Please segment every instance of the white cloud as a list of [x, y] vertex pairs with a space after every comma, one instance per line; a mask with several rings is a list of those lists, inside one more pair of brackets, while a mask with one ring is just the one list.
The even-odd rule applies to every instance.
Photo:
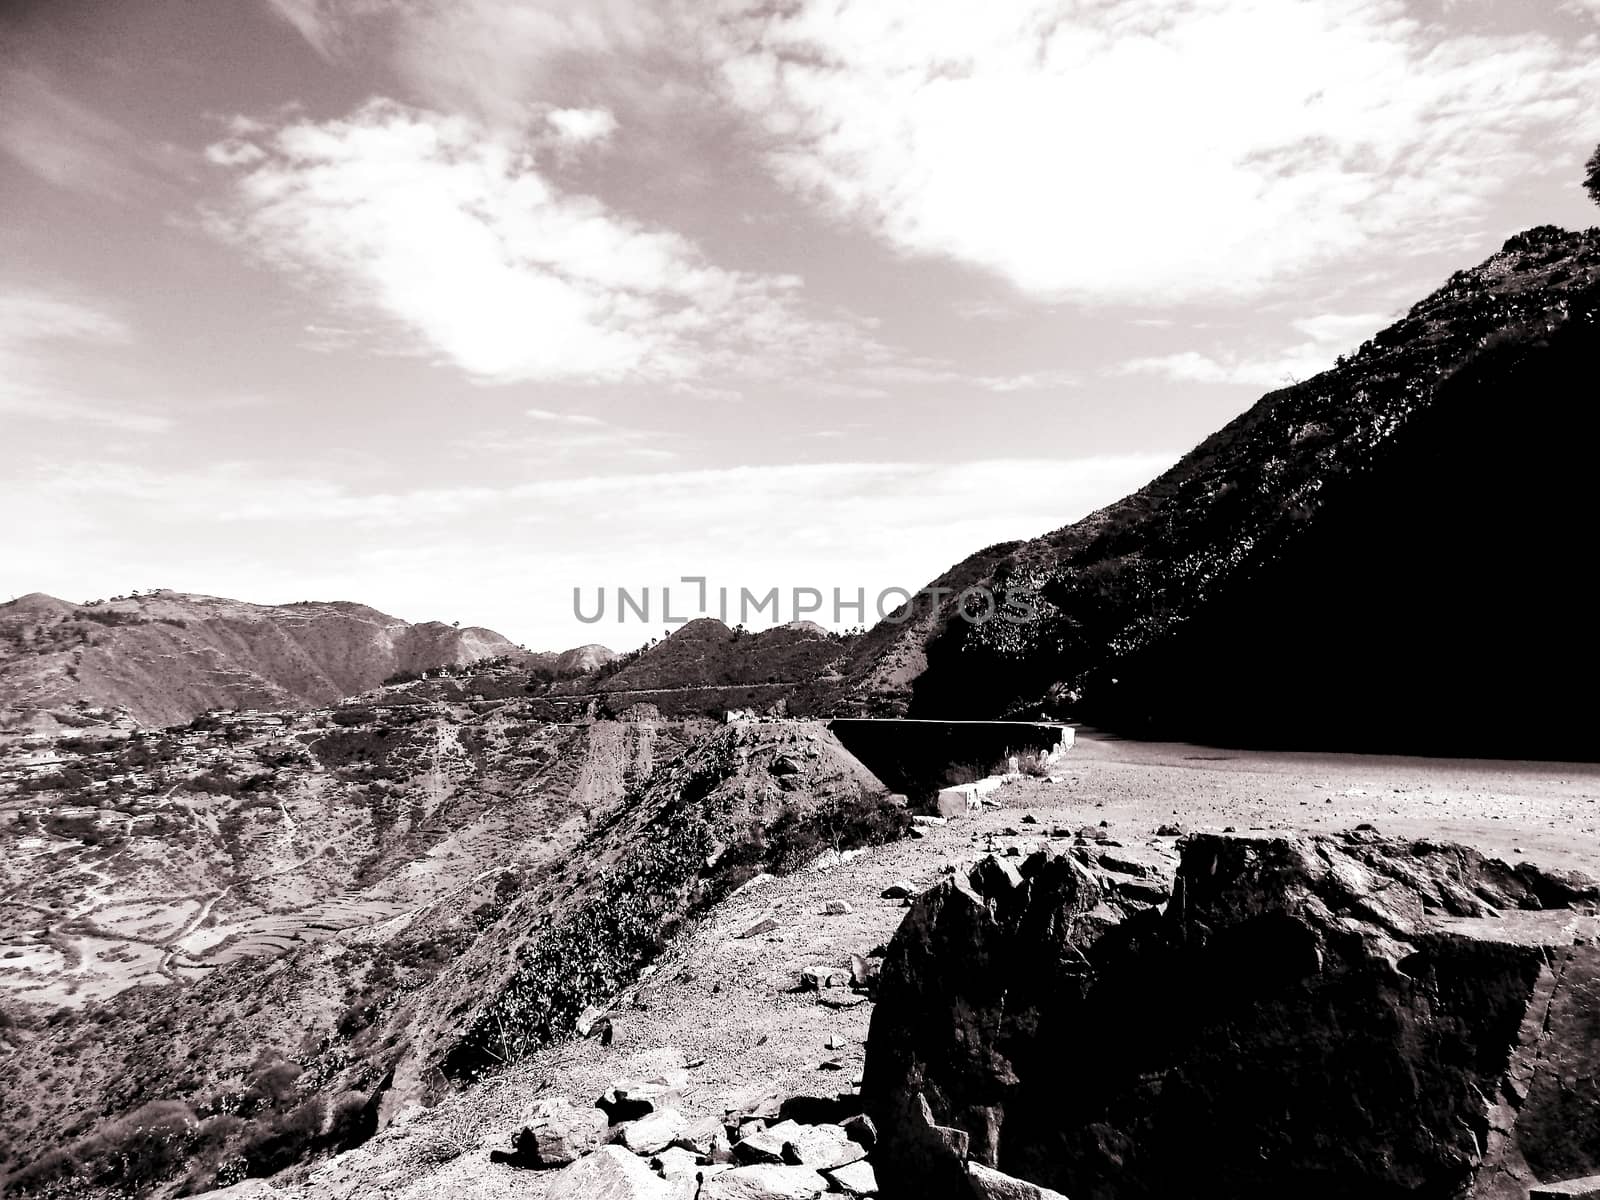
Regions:
[[84, 399], [64, 377], [63, 366], [82, 358], [84, 349], [115, 347], [130, 342], [132, 333], [120, 319], [80, 299], [21, 288], [0, 291], [0, 412], [35, 420], [98, 425], [130, 433], [156, 433], [171, 427], [170, 419], [134, 407]]
[[143, 138], [67, 94], [39, 72], [0, 65], [0, 92], [6, 99], [0, 106], [0, 148], [35, 175], [55, 186], [123, 202], [139, 198], [149, 198], [165, 190], [170, 176], [184, 168], [188, 156], [173, 146]]
[[1500, 200], [1545, 171], [1571, 171], [1571, 157], [1600, 112], [1600, 61], [1590, 48], [1542, 34], [1450, 34], [1399, 0], [1146, 0], [1062, 6], [1042, 0], [953, 5], [914, 0], [799, 0], [776, 9], [746, 10], [725, 25], [717, 56], [728, 97], [761, 122], [770, 139], [768, 158], [780, 178], [841, 220], [865, 227], [905, 253], [949, 257], [988, 268], [1033, 296], [1157, 303], [1260, 293], [1379, 242], [1393, 255], [1453, 244]]
[[727, 271], [710, 264], [687, 238], [617, 215], [595, 198], [561, 192], [515, 139], [497, 137], [476, 122], [373, 100], [344, 120], [293, 123], [247, 143], [262, 152], [256, 163], [232, 148], [219, 157], [235, 161], [235, 203], [214, 225], [276, 266], [332, 290], [352, 311], [381, 313], [419, 337], [431, 350], [481, 381], [555, 380], [673, 382], [717, 372], [770, 375], [803, 362], [813, 365], [870, 349], [860, 327], [803, 313], [797, 277]]
[[599, 418], [589, 414], [560, 413], [545, 409], [528, 408], [524, 415], [535, 421], [569, 425], [592, 426], [601, 426], [606, 423]]
[[606, 108], [563, 108], [553, 110], [546, 114], [546, 119], [561, 141], [574, 146], [594, 144], [606, 141], [617, 128], [616, 117]]
[[[271, 7], [329, 61], [355, 61], [376, 50], [412, 95], [428, 105], [464, 113], [500, 128], [525, 128], [547, 104], [569, 94], [574, 76], [591, 90], [617, 57], [646, 53], [671, 55], [685, 46], [667, 31], [676, 27], [673, 3], [648, 3], [638, 0], [266, 0]], [[609, 83], [626, 88], [631, 71], [617, 71]], [[571, 110], [591, 115], [602, 110]]]
[[[88, 461], [0, 479], [0, 506], [52, 514], [47, 530], [20, 529], [7, 562], [19, 590], [41, 589], [77, 598], [156, 583], [270, 601], [315, 597], [356, 599], [413, 618], [449, 616], [487, 625], [529, 644], [557, 647], [599, 640], [626, 647], [661, 629], [657, 626], [581, 625], [571, 615], [573, 587], [648, 587], [674, 586], [675, 608], [693, 592], [678, 585], [682, 575], [707, 575], [711, 587], [854, 589], [917, 588], [979, 547], [1060, 527], [1142, 484], [1176, 459], [1175, 453], [1070, 460], [1012, 459], [943, 464], [873, 462], [773, 465], [548, 479], [507, 487], [460, 487], [360, 493], [323, 471], [281, 477], [239, 463], [220, 463], [183, 473]], [[158, 545], [119, 540], [102, 519], [108, 504], [142, 526], [168, 531]], [[470, 610], [459, 592], [463, 577], [474, 581]]]
[[1276, 388], [1304, 380], [1332, 367], [1338, 355], [1351, 351], [1392, 319], [1376, 313], [1329, 314], [1292, 321], [1292, 327], [1310, 339], [1256, 354], [1227, 351], [1203, 352], [1191, 349], [1164, 355], [1141, 357], [1118, 365], [1109, 372], [1117, 375], [1151, 374], [1182, 382]]

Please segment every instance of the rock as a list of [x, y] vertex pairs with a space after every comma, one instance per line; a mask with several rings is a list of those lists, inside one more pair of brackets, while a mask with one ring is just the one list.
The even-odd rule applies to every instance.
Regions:
[[780, 755], [774, 758], [769, 768], [769, 773], [777, 777], [797, 775], [803, 770], [794, 760], [786, 755]]
[[1159, 837], [1178, 837], [1183, 836], [1184, 830], [1181, 825], [1174, 823], [1165, 823], [1156, 828], [1155, 835]]
[[770, 915], [763, 917], [734, 935], [737, 939], [746, 939], [758, 936], [775, 930], [778, 926], [776, 919]]
[[879, 961], [853, 952], [851, 956], [850, 981], [851, 986], [860, 989], [870, 989], [875, 987], [880, 965]]
[[690, 1200], [697, 1190], [699, 1181], [731, 1168], [732, 1163], [710, 1164], [701, 1162], [698, 1156], [685, 1149], [672, 1147], [650, 1158], [650, 1167], [670, 1184], [675, 1186], [679, 1200]]
[[846, 1119], [839, 1123], [847, 1137], [868, 1151], [872, 1150], [878, 1139], [877, 1128], [869, 1115], [861, 1113]]
[[1164, 883], [1154, 880], [1122, 879], [1115, 881], [1113, 888], [1117, 896], [1145, 905], [1161, 905], [1166, 903], [1171, 895], [1171, 889]]
[[809, 1167], [787, 1165], [759, 1164], [735, 1168], [708, 1179], [700, 1192], [700, 1200], [815, 1200], [827, 1190], [827, 1180]]
[[644, 1079], [625, 1079], [615, 1082], [595, 1103], [613, 1124], [636, 1120], [647, 1115], [671, 1099], [676, 1099], [687, 1085], [687, 1074], [680, 1068], [673, 1068]]
[[1600, 1200], [1600, 1175], [1592, 1175], [1584, 1178], [1537, 1185], [1528, 1192], [1528, 1200], [1573, 1200], [1578, 1197], [1584, 1200]]
[[800, 990], [820, 991], [827, 988], [847, 986], [851, 973], [846, 969], [815, 966], [803, 968], [800, 974]]
[[782, 1151], [782, 1160], [791, 1165], [804, 1165], [819, 1171], [857, 1161], [866, 1156], [865, 1150], [850, 1139], [839, 1125], [797, 1125], [793, 1131], [785, 1133]]
[[976, 1162], [968, 1163], [969, 1183], [973, 1200], [1068, 1200], [1061, 1193], [1017, 1179]]
[[885, 899], [898, 899], [909, 898], [915, 894], [914, 886], [909, 881], [901, 880], [893, 883], [883, 890], [881, 896]]
[[912, 816], [912, 823], [914, 827], [936, 828], [945, 826], [949, 823], [945, 817], [922, 814]]
[[970, 1200], [977, 1186], [960, 1159], [1071, 1197], [1158, 1196], [1162, 1198], [1423, 1195], [1520, 1200], [1532, 1183], [1600, 1172], [1600, 946], [1600, 922], [1586, 907], [1600, 891], [1592, 882], [1485, 859], [1469, 848], [1364, 836], [1308, 837], [1195, 835], [1186, 840], [1170, 905], [1132, 910], [1071, 856], [1043, 861], [1006, 904], [956, 876], [917, 899], [888, 948], [868, 1040], [863, 1100], [881, 1135], [871, 1157], [885, 1199]]
[[575, 1025], [575, 1029], [579, 1036], [586, 1038], [598, 1032], [597, 1025], [608, 1015], [605, 1009], [593, 1006], [584, 1009], [577, 1019]]
[[873, 1167], [865, 1159], [823, 1172], [833, 1190], [847, 1195], [865, 1197], [878, 1195], [878, 1186]]
[[869, 1002], [869, 997], [860, 993], [845, 991], [838, 989], [832, 989], [818, 993], [817, 1004], [836, 1009], [848, 1009], [857, 1007]]
[[841, 900], [828, 900], [824, 907], [824, 915], [835, 916], [853, 914], [853, 908], [848, 902]]
[[973, 889], [985, 897], [996, 897], [1009, 894], [1013, 890], [1022, 886], [1023, 879], [1017, 867], [990, 853], [972, 868], [968, 877]]
[[641, 1160], [621, 1147], [607, 1145], [581, 1159], [554, 1176], [546, 1193], [546, 1200], [673, 1200], [674, 1188], [656, 1174]]
[[564, 1097], [553, 1097], [539, 1102], [525, 1124], [512, 1135], [510, 1152], [491, 1150], [491, 1161], [532, 1168], [551, 1168], [570, 1164], [599, 1144], [605, 1134], [607, 1123], [605, 1115], [596, 1108], [575, 1106]]
[[675, 1108], [667, 1107], [658, 1109], [649, 1114], [622, 1126], [619, 1136], [621, 1143], [633, 1153], [644, 1156], [654, 1155], [664, 1150], [674, 1142], [687, 1126], [686, 1120]]
[[740, 1138], [732, 1147], [732, 1154], [735, 1161], [742, 1164], [769, 1163], [783, 1163], [783, 1146], [792, 1131], [800, 1128], [794, 1121], [784, 1121], [770, 1127], [764, 1127]]
[[723, 1123], [714, 1118], [699, 1118], [688, 1121], [675, 1138], [674, 1145], [712, 1162], [725, 1162], [731, 1160], [731, 1146]]

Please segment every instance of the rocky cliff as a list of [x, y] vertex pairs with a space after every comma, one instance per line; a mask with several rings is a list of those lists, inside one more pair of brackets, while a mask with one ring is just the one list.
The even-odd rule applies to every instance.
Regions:
[[1493, 862], [1464, 847], [1390, 841], [1359, 832], [1338, 837], [1193, 837], [1186, 842], [1170, 903], [1126, 915], [1075, 858], [1041, 851], [1017, 868], [993, 857], [920, 897], [887, 951], [868, 1047], [863, 1096], [884, 1137], [876, 1155], [884, 1197], [983, 1197], [986, 1168], [1085, 1200], [1204, 1197], [1523, 1197], [1532, 1183], [1564, 1180], [1600, 1171], [1600, 1094], [1591, 1067], [1600, 1048], [1600, 953], [1593, 881]]

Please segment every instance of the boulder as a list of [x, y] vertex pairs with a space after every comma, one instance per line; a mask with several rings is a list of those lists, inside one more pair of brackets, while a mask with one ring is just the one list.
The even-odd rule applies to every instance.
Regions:
[[1022, 885], [991, 869], [948, 879], [917, 900], [888, 948], [868, 1042], [862, 1098], [881, 1135], [872, 1155], [884, 1197], [970, 1200], [974, 1187], [1012, 1188], [961, 1161], [1082, 1200], [1382, 1196], [1470, 1196], [1477, 1200], [1523, 1200], [1530, 1187], [1600, 1172], [1600, 931], [1594, 882], [1489, 860], [1468, 848], [1351, 834], [1340, 837], [1189, 837], [1165, 911], [1118, 898], [1073, 858], [1036, 856], [1024, 864]]
[[511, 1151], [491, 1150], [491, 1161], [532, 1168], [552, 1168], [570, 1164], [599, 1144], [607, 1129], [606, 1117], [598, 1109], [575, 1106], [564, 1097], [552, 1097], [538, 1103], [524, 1124], [511, 1135]]
[[735, 1168], [707, 1179], [701, 1191], [699, 1200], [815, 1200], [827, 1190], [829, 1184], [820, 1174], [808, 1167], [785, 1165], [761, 1164]]
[[607, 1145], [579, 1160], [553, 1177], [546, 1193], [546, 1200], [674, 1200], [675, 1189], [652, 1171], [644, 1161], [620, 1147]]
[[621, 1127], [618, 1137], [622, 1145], [634, 1153], [643, 1156], [655, 1155], [674, 1143], [687, 1126], [686, 1120], [675, 1108], [665, 1107], [656, 1110]]
[[848, 1137], [839, 1125], [801, 1125], [793, 1132], [786, 1134], [782, 1149], [782, 1160], [791, 1165], [803, 1165], [819, 1171], [857, 1161], [865, 1157], [867, 1153]]
[[679, 1068], [671, 1068], [645, 1078], [627, 1078], [616, 1081], [595, 1103], [603, 1111], [612, 1124], [635, 1120], [647, 1115], [666, 1102], [679, 1096], [687, 1085], [688, 1079], [686, 1072]]
[[674, 1139], [674, 1145], [711, 1162], [725, 1162], [731, 1159], [731, 1146], [723, 1123], [715, 1118], [699, 1118], [690, 1120]]
[[976, 1200], [1068, 1200], [1061, 1193], [1015, 1178], [976, 1162], [970, 1162], [968, 1166], [968, 1181], [971, 1195]]
[[734, 1161], [745, 1164], [784, 1162], [784, 1146], [799, 1129], [799, 1125], [790, 1119], [768, 1127], [764, 1127], [743, 1137], [732, 1146]]
[[849, 1138], [859, 1144], [866, 1150], [871, 1151], [878, 1139], [878, 1133], [872, 1118], [864, 1112], [850, 1117], [839, 1123]]
[[800, 990], [820, 991], [827, 988], [847, 985], [851, 979], [849, 969], [815, 966], [803, 968], [800, 974]]
[[872, 1165], [863, 1159], [840, 1167], [830, 1169], [822, 1173], [834, 1191], [847, 1195], [861, 1197], [876, 1196], [878, 1192], [877, 1180]]
[[853, 914], [853, 908], [847, 901], [835, 899], [827, 901], [824, 906], [824, 915], [835, 916]]

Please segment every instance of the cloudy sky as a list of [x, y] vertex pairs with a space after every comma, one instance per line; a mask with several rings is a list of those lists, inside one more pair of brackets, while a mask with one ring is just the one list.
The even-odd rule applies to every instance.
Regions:
[[0, 593], [47, 591], [78, 601], [157, 585], [263, 601], [356, 598], [406, 617], [488, 624], [529, 645], [636, 644], [663, 624], [579, 625], [571, 590], [659, 587], [690, 574], [736, 589], [916, 587], [981, 545], [1056, 528], [1142, 483], [1270, 387], [1314, 373], [1519, 227], [1590, 224], [1580, 166], [1600, 136], [1600, 0], [788, 0], [760, 5], [716, 0], [8, 0], [0, 33], [0, 541]]

